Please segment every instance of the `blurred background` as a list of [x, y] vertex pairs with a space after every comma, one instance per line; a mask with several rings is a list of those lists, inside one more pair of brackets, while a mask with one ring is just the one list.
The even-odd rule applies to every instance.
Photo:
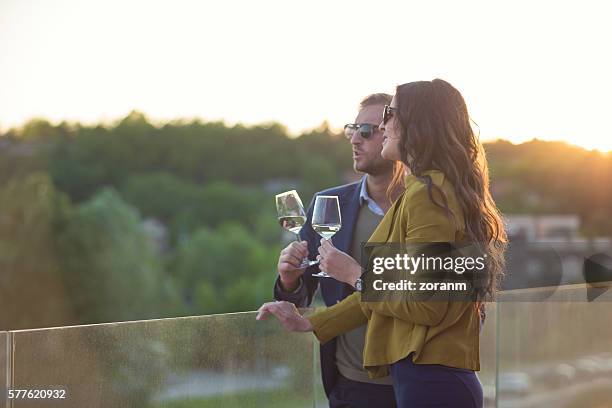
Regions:
[[[564, 241], [583, 246], [593, 241], [607, 249], [612, 235], [612, 127], [606, 115], [612, 90], [612, 62], [602, 51], [609, 34], [601, 4], [517, 3], [493, 6], [485, 2], [414, 4], [394, 2], [291, 5], [273, 1], [253, 2], [36, 1], [1, 1], [0, 6], [0, 284], [0, 330], [58, 326], [253, 310], [271, 298], [278, 252], [292, 237], [282, 232], [275, 217], [274, 194], [296, 188], [306, 204], [317, 190], [359, 179], [352, 169], [351, 146], [341, 135], [342, 125], [354, 121], [360, 99], [373, 92], [393, 92], [395, 84], [443, 77], [463, 92], [487, 151], [491, 169], [492, 190], [513, 235], [525, 241]], [[565, 283], [580, 281], [579, 268], [561, 279]]]
[[[253, 310], [270, 298], [278, 253], [286, 239], [277, 221], [273, 194], [295, 187], [307, 201], [317, 190], [355, 180], [349, 141], [324, 127], [292, 139], [281, 125], [245, 127], [195, 121], [154, 126], [141, 113], [133, 112], [112, 126], [90, 126], [34, 120], [2, 134], [0, 152], [0, 250], [3, 329], [12, 329]], [[533, 141], [515, 145], [503, 140], [485, 144], [491, 166], [494, 196], [516, 234], [532, 238], [572, 240], [611, 236], [612, 180], [612, 156], [559, 142]]]

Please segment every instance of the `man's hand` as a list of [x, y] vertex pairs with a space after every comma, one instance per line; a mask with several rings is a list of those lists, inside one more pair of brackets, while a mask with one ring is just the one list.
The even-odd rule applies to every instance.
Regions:
[[350, 256], [334, 247], [331, 240], [322, 239], [317, 258], [320, 262], [320, 269], [324, 271], [337, 280], [353, 286], [361, 275], [362, 271], [361, 266]]
[[308, 257], [308, 248], [307, 241], [302, 241], [300, 242], [293, 242], [283, 249], [280, 254], [277, 268], [278, 270], [282, 287], [285, 291], [290, 292], [294, 291], [298, 287], [300, 277], [304, 272], [306, 268], [300, 268], [301, 261]]
[[259, 308], [256, 320], [264, 320], [271, 314], [277, 317], [280, 322], [285, 329], [290, 331], [303, 332], [312, 331], [312, 326], [309, 320], [301, 316], [294, 304], [284, 301], [278, 301], [265, 303]]

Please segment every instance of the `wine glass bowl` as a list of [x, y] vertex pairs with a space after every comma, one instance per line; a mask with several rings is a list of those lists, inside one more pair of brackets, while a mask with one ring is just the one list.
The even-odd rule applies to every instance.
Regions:
[[[285, 229], [295, 234], [299, 242], [300, 240], [300, 231], [306, 221], [306, 214], [301, 200], [296, 190], [292, 190], [276, 195], [275, 197], [279, 224]], [[317, 264], [319, 261], [310, 261], [306, 258], [301, 261], [300, 267], [305, 267]]]
[[[338, 196], [326, 196], [320, 195], [316, 197], [314, 207], [312, 221], [312, 229], [316, 232], [323, 238], [327, 240], [331, 239], [341, 228], [341, 216]], [[311, 275], [318, 277], [332, 277], [324, 271], [320, 271], [320, 273]]]

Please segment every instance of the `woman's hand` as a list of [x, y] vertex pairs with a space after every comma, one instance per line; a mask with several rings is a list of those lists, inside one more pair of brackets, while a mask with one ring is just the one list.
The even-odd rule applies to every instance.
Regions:
[[259, 308], [256, 320], [264, 320], [271, 314], [277, 317], [280, 322], [285, 329], [290, 331], [305, 332], [312, 331], [312, 326], [309, 320], [301, 316], [294, 304], [284, 301], [278, 301], [265, 303]]
[[331, 240], [322, 239], [317, 258], [320, 262], [320, 270], [324, 271], [337, 280], [353, 286], [362, 273], [361, 266], [350, 256], [334, 247]]

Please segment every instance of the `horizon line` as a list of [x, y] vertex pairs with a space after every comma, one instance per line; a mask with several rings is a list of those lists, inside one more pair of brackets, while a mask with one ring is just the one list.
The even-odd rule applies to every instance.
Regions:
[[[326, 128], [333, 134], [342, 134], [342, 129], [331, 125], [328, 119], [322, 120], [319, 125], [302, 129], [296, 132], [292, 130], [285, 124], [276, 120], [272, 120], [253, 123], [249, 123], [238, 121], [233, 122], [225, 119], [207, 119], [201, 116], [188, 116], [169, 119], [155, 119], [143, 111], [136, 109], [132, 109], [124, 115], [113, 119], [107, 118], [100, 118], [96, 120], [79, 120], [65, 119], [56, 120], [40, 115], [33, 116], [16, 126], [4, 126], [0, 122], [0, 137], [4, 137], [9, 132], [22, 130], [27, 124], [36, 121], [44, 121], [55, 127], [64, 124], [71, 126], [80, 125], [84, 127], [97, 127], [114, 128], [122, 121], [135, 114], [142, 115], [147, 123], [156, 128], [160, 129], [167, 125], [175, 124], [184, 125], [193, 123], [210, 124], [219, 123], [228, 128], [239, 127], [250, 128], [280, 126], [288, 137], [292, 139], [314, 132], [320, 131]], [[506, 142], [516, 146], [537, 141], [541, 142], [560, 143], [587, 151], [594, 151], [605, 155], [612, 154], [612, 149], [606, 150], [581, 146], [563, 139], [544, 139], [536, 136], [520, 138], [520, 141], [514, 141], [500, 136], [479, 138], [482, 143]]]

